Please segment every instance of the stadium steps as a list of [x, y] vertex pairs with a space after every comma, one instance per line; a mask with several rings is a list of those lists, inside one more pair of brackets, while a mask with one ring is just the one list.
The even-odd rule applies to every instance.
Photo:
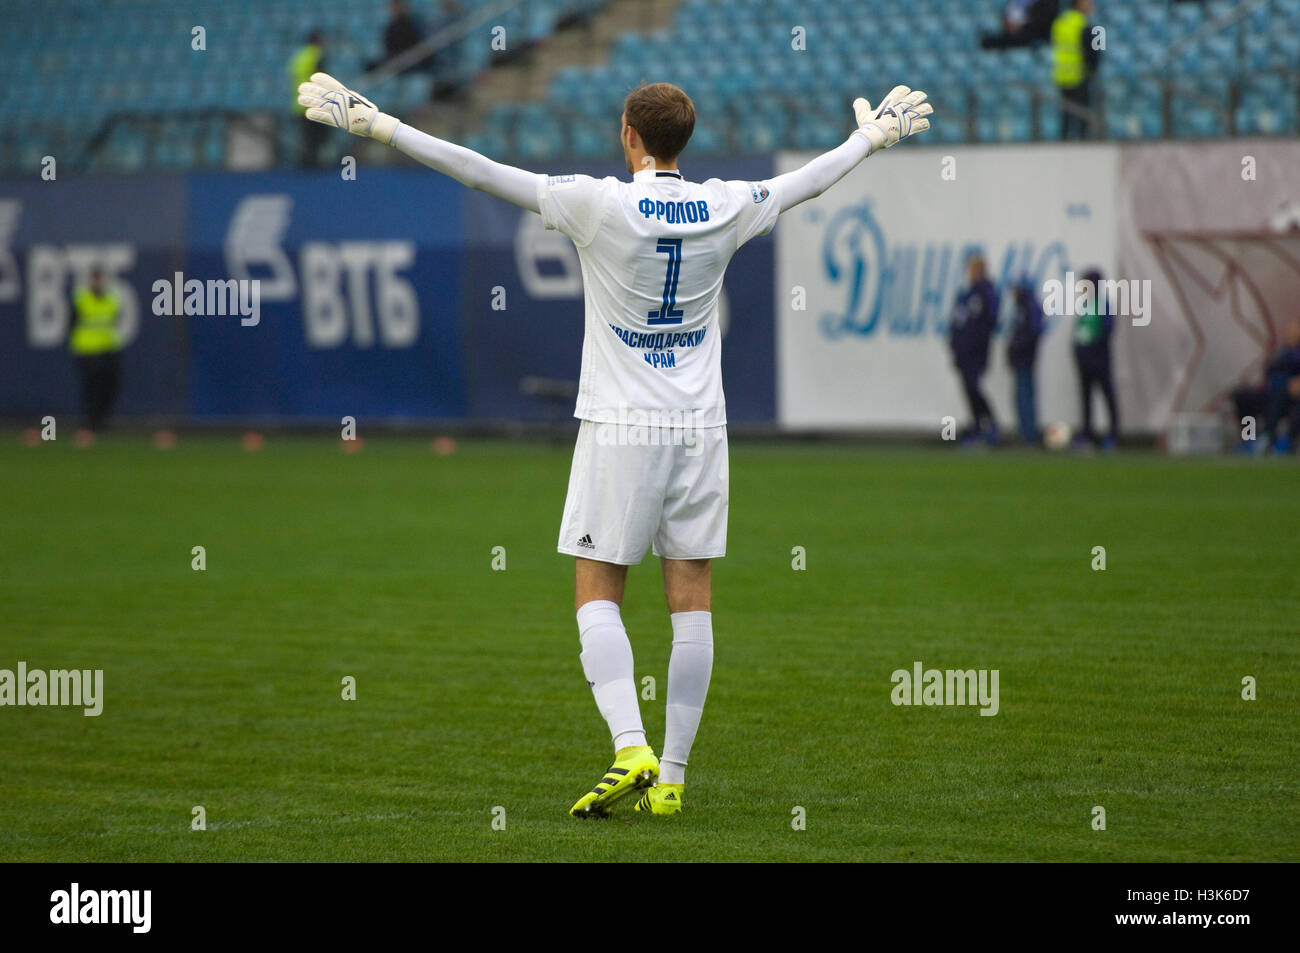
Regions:
[[554, 76], [565, 67], [598, 65], [607, 61], [618, 36], [630, 29], [647, 32], [668, 27], [682, 0], [613, 0], [583, 24], [561, 30], [518, 59], [481, 75], [466, 98], [456, 102], [431, 104], [422, 108], [412, 119], [431, 134], [459, 141], [466, 133], [477, 129], [497, 105], [504, 103], [544, 102]]

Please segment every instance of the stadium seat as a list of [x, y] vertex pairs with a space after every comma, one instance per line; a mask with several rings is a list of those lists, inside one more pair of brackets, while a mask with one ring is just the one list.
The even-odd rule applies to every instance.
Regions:
[[[663, 30], [620, 32], [600, 65], [564, 67], [553, 77], [537, 110], [493, 109], [473, 135], [503, 155], [513, 149], [530, 159], [609, 154], [611, 114], [653, 63], [655, 73], [685, 86], [702, 116], [693, 148], [761, 153], [781, 148], [816, 149], [842, 140], [851, 98], [863, 94], [874, 101], [895, 81], [928, 88], [939, 110], [930, 142], [963, 142], [972, 126], [981, 141], [1023, 142], [1032, 136], [1032, 90], [1046, 97], [1038, 134], [1051, 139], [1057, 122], [1048, 46], [982, 51], [977, 37], [998, 27], [1001, 0], [878, 0], [868, 21], [858, 0], [683, 0]], [[18, 4], [0, 38], [1, 133], [33, 121], [50, 128], [69, 115], [92, 127], [122, 109], [165, 114], [244, 109], [287, 116], [290, 95], [285, 67], [310, 26], [296, 0], [197, 0], [183, 11], [141, 0], [67, 0], [61, 17]], [[1300, 0], [1268, 0], [1237, 22], [1203, 35], [1197, 31], [1237, 10], [1236, 0], [1195, 3], [1152, 0], [1139, 4], [1106, 4], [1099, 15], [1109, 41], [1100, 66], [1108, 135], [1120, 138], [1223, 135], [1227, 117], [1204, 107], [1206, 99], [1230, 107], [1230, 81], [1247, 82], [1233, 116], [1240, 130], [1258, 134], [1296, 133], [1295, 79], [1285, 77], [1300, 64]], [[319, 0], [310, 20], [327, 31], [327, 68], [343, 77], [356, 76], [376, 53], [387, 14], [383, 4]], [[500, 16], [513, 42], [543, 43], [566, 18], [589, 15], [607, 0], [534, 0]], [[218, 148], [205, 140], [189, 152], [172, 144], [143, 156], [137, 144], [105, 145], [106, 167], [129, 169], [148, 162], [208, 164]], [[501, 57], [483, 42], [461, 42], [444, 51], [441, 76], [467, 81]], [[404, 75], [369, 92], [396, 111], [417, 108], [429, 98], [429, 76]], [[208, 57], [202, 57], [182, 42], [196, 21], [207, 26]], [[232, 75], [214, 69], [236, 38], [243, 67]], [[1175, 86], [1171, 129], [1164, 129], [1160, 82]], [[747, 121], [731, 103], [766, 100], [772, 102]], [[1161, 51], [1189, 36], [1196, 39], [1164, 63]], [[794, 25], [805, 28], [806, 50], [791, 48]], [[789, 104], [807, 104], [810, 114], [800, 115]]]

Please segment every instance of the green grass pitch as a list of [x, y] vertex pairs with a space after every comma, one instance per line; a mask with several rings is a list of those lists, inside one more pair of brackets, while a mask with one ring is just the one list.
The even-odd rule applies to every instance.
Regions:
[[[8, 433], [0, 450], [0, 668], [103, 668], [105, 708], [97, 719], [70, 708], [0, 707], [0, 860], [1089, 860], [1297, 860], [1300, 856], [1299, 518], [1296, 468], [1276, 461], [1173, 461], [1141, 452], [1102, 458], [732, 441], [729, 556], [714, 567], [715, 671], [687, 785], [687, 814], [668, 820], [633, 814], [627, 801], [610, 822], [575, 822], [565, 812], [609, 764], [609, 738], [580, 671], [569, 559], [554, 552], [570, 457], [569, 446], [472, 440], [441, 458], [422, 440], [379, 437], [349, 456], [334, 441], [272, 437], [263, 453], [245, 454], [233, 437], [185, 438], [169, 453], [126, 435], [80, 452], [64, 441], [29, 449]], [[656, 559], [632, 569], [624, 612], [641, 676], [658, 679], [657, 700], [641, 702], [652, 744], [661, 745], [670, 634]], [[974, 707], [894, 707], [890, 674], [921, 660], [926, 667], [999, 670], [1000, 713], [983, 718]], [[192, 546], [206, 547], [207, 571], [191, 570]], [[1243, 677], [1257, 678], [1258, 700], [1242, 700]], [[1092, 571], [1092, 547], [1105, 546], [1107, 569]], [[192, 807], [205, 808], [207, 830], [191, 830]], [[355, 677], [357, 700], [342, 700], [341, 679]], [[806, 548], [806, 571], [792, 570], [794, 546]], [[1092, 829], [1093, 806], [1105, 807], [1106, 831]], [[495, 546], [505, 547], [506, 571], [492, 571]], [[806, 810], [806, 830], [793, 829], [794, 808]]]

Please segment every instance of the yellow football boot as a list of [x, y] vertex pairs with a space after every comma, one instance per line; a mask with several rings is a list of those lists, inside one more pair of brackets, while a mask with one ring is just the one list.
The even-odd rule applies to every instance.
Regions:
[[606, 818], [612, 806], [627, 795], [651, 786], [656, 782], [659, 772], [658, 760], [650, 746], [634, 746], [620, 749], [616, 754], [614, 763], [605, 773], [601, 781], [572, 807], [569, 813], [574, 817], [587, 818]]
[[639, 812], [648, 812], [655, 815], [675, 815], [681, 813], [683, 808], [684, 784], [660, 783], [648, 789], [635, 805], [635, 810]]

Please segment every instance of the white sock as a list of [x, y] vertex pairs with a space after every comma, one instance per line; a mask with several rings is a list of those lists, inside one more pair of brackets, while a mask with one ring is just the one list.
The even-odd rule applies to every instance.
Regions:
[[689, 753], [696, 735], [708, 690], [713, 659], [713, 644], [711, 611], [677, 612], [670, 615], [674, 635], [668, 675], [665, 740], [659, 778], [661, 783], [683, 783]]
[[647, 744], [640, 713], [635, 681], [632, 649], [622, 622], [618, 605], [610, 601], [599, 600], [586, 603], [576, 612], [582, 648], [580, 660], [601, 714], [608, 724], [616, 751], [625, 747]]

